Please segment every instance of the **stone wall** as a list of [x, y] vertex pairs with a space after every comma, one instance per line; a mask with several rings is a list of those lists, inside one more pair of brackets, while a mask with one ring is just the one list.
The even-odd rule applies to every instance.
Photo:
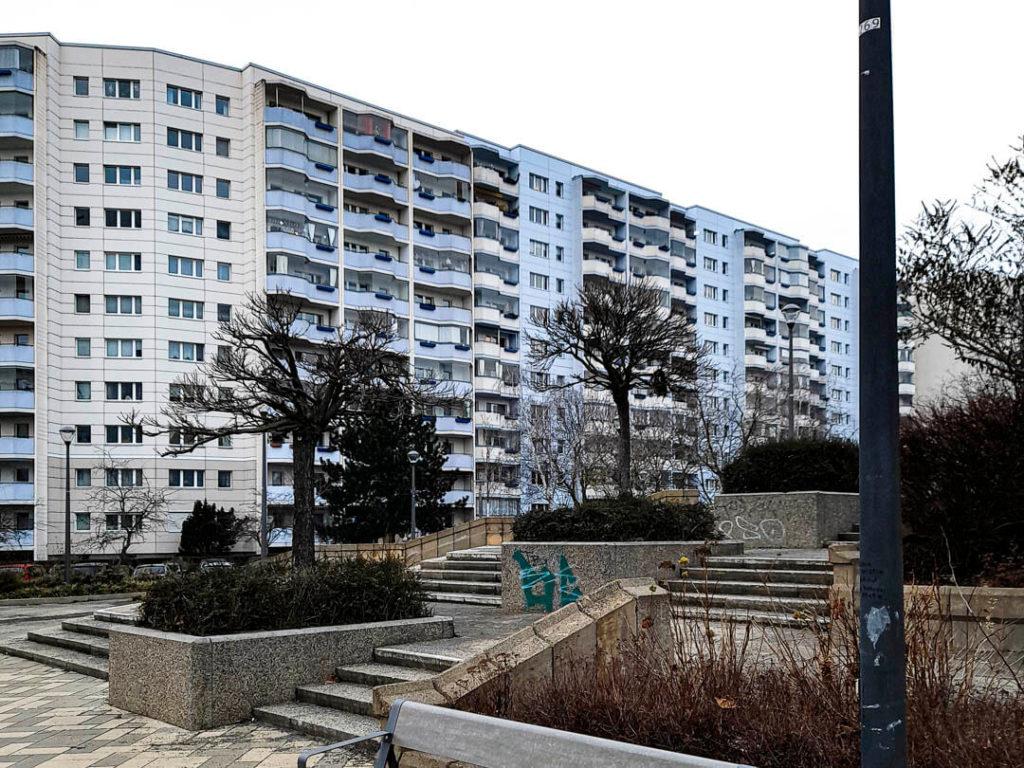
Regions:
[[701, 552], [720, 555], [743, 553], [743, 544], [732, 541], [707, 542], [701, 541], [670, 542], [577, 543], [571, 542], [511, 542], [502, 545], [502, 607], [505, 612], [516, 613], [527, 611], [549, 612], [578, 600], [581, 596], [617, 579], [640, 578], [663, 579], [675, 577], [679, 557], [685, 556], [694, 564]]
[[297, 685], [320, 683], [331, 678], [337, 665], [371, 661], [374, 647], [453, 637], [453, 620], [444, 616], [421, 619], [201, 637], [128, 626], [110, 626], [108, 702], [114, 707], [168, 722], [188, 730], [204, 730], [249, 719], [255, 707], [292, 700]]
[[747, 547], [802, 548], [820, 548], [837, 539], [839, 534], [851, 531], [859, 519], [859, 494], [808, 491], [804, 492], [779, 493], [719, 494], [714, 500], [713, 509], [720, 531], [725, 538], [743, 541]]

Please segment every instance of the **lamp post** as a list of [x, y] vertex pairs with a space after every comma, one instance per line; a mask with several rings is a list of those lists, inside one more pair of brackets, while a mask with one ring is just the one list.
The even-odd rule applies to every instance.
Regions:
[[410, 535], [413, 539], [417, 536], [416, 509], [416, 465], [422, 456], [415, 450], [409, 450], [407, 454], [411, 469], [411, 501], [410, 505], [411, 525]]
[[[269, 542], [268, 517], [267, 460], [267, 443], [268, 437], [267, 433], [261, 433], [261, 485], [262, 491], [261, 495], [260, 528], [259, 532], [260, 558], [265, 560], [268, 556]], [[270, 415], [269, 411], [263, 410], [260, 414], [265, 424]]]
[[71, 514], [70, 509], [71, 505], [70, 498], [70, 445], [77, 430], [71, 426], [60, 427], [59, 433], [65, 447], [65, 514], [64, 577], [65, 583], [69, 583], [71, 575]]
[[795, 396], [794, 373], [794, 339], [793, 329], [802, 308], [795, 304], [788, 304], [782, 308], [782, 313], [788, 329], [788, 345], [789, 349], [788, 370], [788, 395], [789, 399], [788, 418], [788, 438], [793, 440], [796, 436], [795, 431]]

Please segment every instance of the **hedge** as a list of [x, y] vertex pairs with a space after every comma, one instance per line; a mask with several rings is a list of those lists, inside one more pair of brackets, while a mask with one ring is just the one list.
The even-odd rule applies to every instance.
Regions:
[[641, 498], [587, 500], [578, 506], [531, 511], [518, 517], [513, 526], [513, 534], [516, 541], [572, 541], [581, 542], [598, 541], [615, 542], [638, 541], [686, 541], [714, 539], [718, 537], [713, 515], [704, 504], [684, 505], [654, 502]]
[[769, 442], [749, 446], [724, 468], [721, 475], [723, 493], [760, 493], [806, 491], [847, 492], [857, 493], [859, 485], [858, 444], [850, 440], [834, 438], [820, 439], [804, 438]]

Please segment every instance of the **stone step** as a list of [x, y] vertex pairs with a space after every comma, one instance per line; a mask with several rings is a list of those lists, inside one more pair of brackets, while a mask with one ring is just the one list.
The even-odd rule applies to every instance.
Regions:
[[296, 697], [298, 701], [322, 706], [341, 711], [370, 716], [372, 709], [372, 687], [353, 683], [326, 683], [324, 684], [305, 685], [296, 687]]
[[826, 615], [828, 611], [828, 602], [820, 599], [752, 595], [712, 594], [713, 595], [673, 593], [672, 598], [674, 603], [679, 605], [730, 610], [748, 610], [788, 614], [811, 615]]
[[815, 620], [820, 624], [827, 624], [827, 619], [820, 617], [794, 617], [794, 615], [768, 611], [724, 609], [710, 608], [706, 610], [698, 607], [682, 606], [674, 606], [673, 611], [673, 617], [678, 621], [702, 622], [706, 620], [724, 623], [746, 623], [781, 627], [804, 628], [811, 626]]
[[486, 582], [443, 580], [433, 580], [420, 578], [420, 583], [427, 591], [438, 593], [450, 593], [496, 595], [501, 595], [501, 584], [494, 582]]
[[[253, 710], [254, 717], [259, 720], [283, 728], [295, 730], [325, 742], [335, 742], [363, 736], [380, 730], [380, 724], [376, 718], [333, 709], [313, 704], [297, 702], [261, 706]], [[366, 742], [366, 746], [358, 751], [371, 751], [377, 749], [377, 742]]]
[[435, 673], [431, 671], [390, 664], [368, 662], [336, 667], [335, 677], [338, 682], [346, 682], [374, 687], [382, 685], [405, 682], [415, 682], [430, 679]]
[[767, 570], [801, 570], [827, 572], [831, 572], [831, 565], [825, 560], [816, 560], [792, 558], [715, 556], [706, 558], [705, 565], [710, 568], [737, 568]]
[[420, 565], [422, 570], [443, 570], [485, 572], [486, 573], [501, 572], [501, 560], [492, 559], [486, 560], [466, 559], [462, 560], [458, 559], [450, 560], [446, 558], [437, 558], [435, 559], [421, 561]]
[[446, 580], [489, 583], [494, 582], [501, 582], [501, 570], [486, 571], [476, 570], [465, 570], [422, 568], [419, 572], [419, 578], [427, 580]]
[[747, 581], [700, 581], [692, 580], [672, 580], [665, 582], [669, 591], [677, 593], [703, 595], [750, 595], [771, 596], [779, 598], [815, 598], [823, 600], [827, 599], [830, 587], [825, 585], [790, 583], [759, 583]]
[[18, 657], [62, 669], [75, 672], [104, 680], [108, 679], [108, 668], [107, 659], [78, 651], [37, 643], [26, 639], [8, 641], [0, 644], [0, 653]]
[[94, 619], [111, 623], [130, 625], [138, 625], [140, 621], [138, 613], [139, 603], [124, 606], [114, 607], [95, 611], [92, 615]]
[[502, 599], [500, 595], [473, 594], [450, 592], [426, 592], [426, 599], [431, 602], [499, 607], [502, 605]]
[[466, 550], [462, 551], [448, 553], [445, 557], [448, 561], [457, 562], [471, 561], [482, 562], [496, 562], [500, 563], [501, 559], [500, 549], [498, 552], [492, 551]]
[[67, 649], [106, 658], [109, 651], [109, 643], [107, 638], [98, 636], [67, 631], [63, 629], [53, 629], [41, 631], [29, 631], [26, 636], [27, 640], [43, 645]]
[[701, 581], [705, 578], [709, 581], [743, 581], [755, 583], [796, 583], [830, 585], [834, 582], [831, 571], [787, 570], [766, 569], [762, 570], [742, 568], [688, 568], [688, 574], [691, 579]]
[[92, 618], [78, 618], [61, 621], [61, 628], [65, 631], [105, 638], [109, 636], [111, 622], [97, 620]]
[[435, 672], [443, 672], [463, 660], [459, 658], [411, 650], [400, 646], [375, 648], [373, 654], [374, 661], [379, 663]]
[[859, 531], [852, 531], [840, 533], [838, 537], [838, 541], [843, 542], [860, 542], [860, 535]]

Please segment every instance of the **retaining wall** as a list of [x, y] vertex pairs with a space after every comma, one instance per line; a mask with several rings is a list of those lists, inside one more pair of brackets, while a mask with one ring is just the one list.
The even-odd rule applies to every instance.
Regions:
[[837, 540], [840, 534], [851, 531], [859, 519], [859, 495], [855, 493], [809, 492], [775, 493], [721, 494], [715, 497], [712, 508], [720, 531], [725, 538], [743, 541], [749, 547], [790, 548], [819, 548]]

